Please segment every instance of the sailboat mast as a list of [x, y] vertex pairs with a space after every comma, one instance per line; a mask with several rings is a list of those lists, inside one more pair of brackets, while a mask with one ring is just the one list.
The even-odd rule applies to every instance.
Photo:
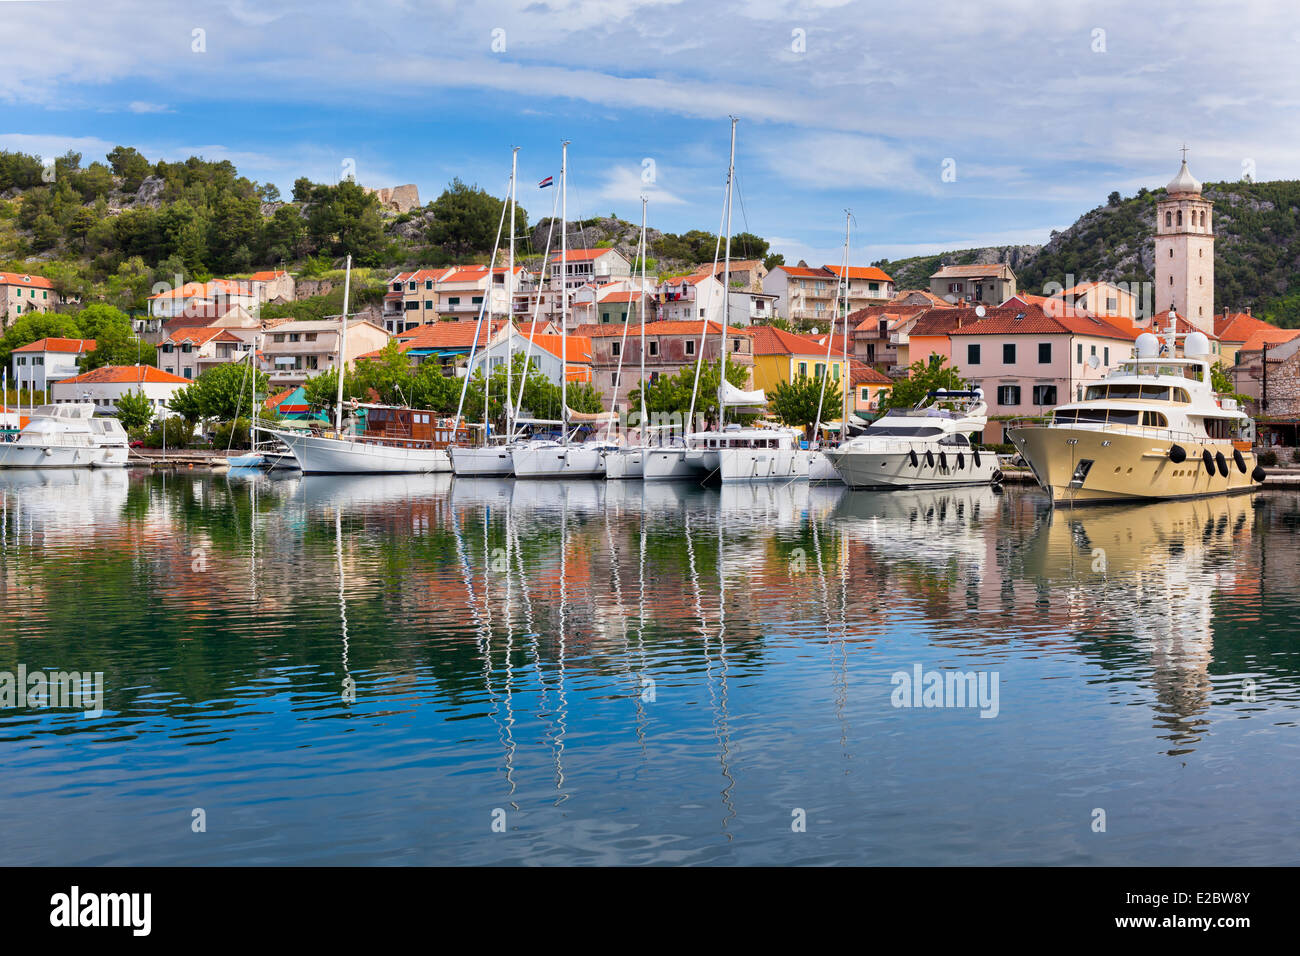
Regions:
[[508, 264], [505, 284], [507, 305], [506, 316], [507, 320], [506, 379], [506, 441], [513, 439], [514, 430], [512, 392], [513, 338], [514, 325], [513, 318], [513, 287], [515, 264], [515, 240], [517, 180], [517, 154], [520, 147], [512, 147], [512, 164], [510, 202], [511, 207]]
[[727, 380], [726, 375], [727, 356], [726, 341], [728, 327], [730, 258], [733, 186], [734, 175], [736, 131], [737, 118], [733, 116], [731, 120], [730, 151], [727, 185], [725, 228], [725, 240], [722, 319], [720, 334], [720, 376], [718, 390], [719, 414], [719, 431], [725, 425], [726, 407], [723, 395]]
[[645, 308], [646, 262], [647, 253], [646, 244], [646, 218], [647, 198], [642, 196], [641, 235], [640, 239], [641, 271], [640, 293], [638, 305], [638, 317], [640, 321], [640, 393], [641, 415], [640, 420], [641, 446], [647, 445], [648, 426], [646, 398], [646, 382], [645, 359], [646, 350], [645, 331], [646, 321]]
[[844, 328], [842, 337], [843, 367], [842, 397], [843, 401], [840, 435], [840, 440], [845, 441], [848, 433], [851, 385], [851, 361], [849, 351], [849, 313], [850, 271], [851, 211], [846, 210], [844, 298], [843, 314]]
[[567, 278], [567, 148], [569, 141], [562, 143], [561, 188], [561, 216], [562, 220], [561, 239], [561, 392], [562, 399], [561, 418], [561, 443], [567, 446], [568, 440], [567, 371], [567, 335], [568, 313]]
[[341, 436], [342, 430], [343, 398], [344, 388], [347, 324], [347, 318], [350, 294], [350, 284], [351, 254], [346, 258], [345, 287], [342, 313], [340, 319], [340, 340], [337, 367], [338, 382], [335, 421], [336, 432]]

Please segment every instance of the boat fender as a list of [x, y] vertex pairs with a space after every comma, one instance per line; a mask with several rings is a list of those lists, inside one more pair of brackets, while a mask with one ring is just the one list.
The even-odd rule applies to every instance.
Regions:
[[927, 449], [926, 454], [926, 462], [929, 467], [933, 467], [935, 463], [934, 456], [932, 450]]
[[1257, 483], [1262, 483], [1265, 479], [1266, 473], [1263, 467], [1259, 465], [1256, 465], [1251, 474], [1252, 480]]
[[958, 470], [964, 470], [964, 456], [962, 452], [958, 452], [956, 462]]
[[1187, 450], [1180, 445], [1175, 443], [1170, 446], [1169, 451], [1169, 459], [1175, 464], [1181, 464], [1187, 459]]
[[994, 484], [1001, 484], [1004, 478], [1003, 474], [1000, 470], [995, 468], [992, 474], [991, 479]]
[[1239, 449], [1233, 449], [1233, 457], [1234, 463], [1240, 473], [1244, 474], [1248, 471], [1244, 457]]
[[919, 466], [919, 462], [918, 457], [915, 450], [911, 449], [909, 452], [910, 463], [914, 468]]
[[939, 455], [939, 459], [940, 467], [947, 471], [948, 465], [946, 456], [946, 452], [941, 451]]
[[1203, 449], [1202, 457], [1204, 466], [1207, 473], [1212, 476], [1214, 475], [1216, 470], [1213, 457], [1208, 449]]
[[1225, 478], [1229, 476], [1229, 472], [1225, 457], [1221, 451], [1215, 453], [1215, 462], [1220, 475]]
[[975, 467], [977, 468], [981, 467], [981, 460], [980, 453], [978, 449], [973, 449], [973, 459]]

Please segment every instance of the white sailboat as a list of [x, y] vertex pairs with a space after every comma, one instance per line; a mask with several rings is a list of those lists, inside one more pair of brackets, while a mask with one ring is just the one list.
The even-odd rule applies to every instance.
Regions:
[[561, 191], [561, 436], [559, 440], [535, 440], [512, 446], [512, 461], [516, 478], [599, 478], [605, 475], [605, 445], [594, 443], [570, 444], [570, 423], [574, 416], [567, 406], [567, 335], [568, 313], [567, 261], [567, 142], [562, 143]]
[[[837, 287], [836, 309], [844, 322], [842, 351], [844, 372], [842, 413], [839, 437], [841, 442], [847, 440], [852, 382], [851, 359], [849, 349], [848, 294], [852, 211], [846, 210], [845, 238], [841, 279]], [[812, 451], [810, 458], [809, 479], [814, 482], [841, 482], [841, 477], [821, 448]], [[821, 445], [825, 445], [825, 426], [821, 419], [833, 350], [834, 325], [827, 336], [826, 373], [822, 380], [817, 417], [816, 421]], [[844, 292], [842, 305], [839, 294], [840, 288]]]
[[[636, 446], [626, 446], [607, 452], [605, 459], [605, 473], [607, 479], [640, 480], [644, 478], [646, 456], [650, 449], [645, 440], [649, 425], [646, 401], [646, 379], [645, 366], [646, 344], [645, 334], [646, 316], [646, 218], [647, 198], [642, 196], [641, 232], [638, 247], [641, 269], [639, 296], [637, 313], [640, 324], [640, 406], [639, 431], [640, 439]], [[615, 401], [622, 383], [623, 369], [623, 357], [626, 351], [627, 323], [625, 319], [618, 369], [613, 390]]]
[[258, 427], [257, 430], [273, 435], [285, 444], [305, 474], [370, 473], [434, 473], [451, 471], [451, 461], [447, 450], [457, 433], [454, 427], [438, 421], [432, 412], [372, 403], [356, 403], [353, 407], [366, 410], [366, 430], [360, 434], [344, 434], [343, 422], [347, 324], [350, 289], [351, 255], [346, 262], [343, 312], [340, 318], [340, 341], [336, 367], [338, 379], [334, 435], [326, 435]]

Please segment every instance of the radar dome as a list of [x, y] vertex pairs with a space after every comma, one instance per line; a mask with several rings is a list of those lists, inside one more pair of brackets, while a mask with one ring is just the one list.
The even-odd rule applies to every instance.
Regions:
[[1158, 357], [1160, 347], [1158, 338], [1153, 334], [1149, 332], [1144, 332], [1138, 336], [1135, 343], [1138, 358], [1146, 359]]
[[1198, 331], [1188, 334], [1184, 341], [1184, 355], [1189, 356], [1208, 356], [1210, 353], [1210, 346], [1208, 338], [1204, 333]]

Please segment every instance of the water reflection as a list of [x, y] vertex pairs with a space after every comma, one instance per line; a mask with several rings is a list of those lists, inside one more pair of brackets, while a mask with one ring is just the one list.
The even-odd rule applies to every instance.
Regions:
[[[968, 841], [998, 824], [950, 794], [1012, 806], [1005, 860], [1051, 859], [1066, 846], [1061, 795], [1160, 779], [1168, 758], [1247, 761], [1255, 778], [1276, 772], [1277, 733], [1293, 732], [1300, 666], [1289, 623], [1296, 611], [1298, 506], [1288, 494], [1054, 512], [1038, 492], [977, 488], [879, 493], [803, 484], [703, 489], [687, 483], [454, 481], [448, 476], [145, 476], [106, 472], [0, 473], [0, 670], [36, 663], [105, 671], [108, 714], [98, 722], [49, 711], [0, 712], [0, 771], [22, 780], [28, 799], [0, 803], [0, 823], [19, 827], [51, 809], [38, 802], [63, 784], [42, 753], [58, 747], [64, 774], [110, 750], [128, 760], [155, 751], [171, 770], [162, 789], [112, 772], [83, 798], [107, 801], [142, 837], [99, 846], [103, 859], [190, 862], [195, 848], [145, 845], [153, 824], [134, 814], [166, 814], [198, 778], [221, 799], [264, 815], [204, 861], [230, 860], [276, 826], [277, 862], [408, 859], [436, 861], [783, 862], [792, 806], [820, 815], [798, 859], [831, 863], [881, 851], [882, 828], [898, 835], [890, 859], [912, 862], [989, 859]], [[891, 673], [915, 664], [1003, 674], [1003, 715], [993, 722], [891, 709]], [[266, 800], [321, 801], [322, 812], [348, 814], [359, 843], [345, 852], [308, 823], [267, 810]], [[1086, 753], [1105, 771], [1071, 769], [1045, 789], [1032, 782], [1068, 753]], [[1219, 804], [1259, 798], [1208, 789], [1197, 807], [1213, 841]], [[510, 821], [510, 848], [481, 842], [484, 814], [499, 807]], [[394, 810], [436, 820], [437, 840], [409, 828]], [[918, 834], [937, 827], [949, 849], [917, 847]]]

